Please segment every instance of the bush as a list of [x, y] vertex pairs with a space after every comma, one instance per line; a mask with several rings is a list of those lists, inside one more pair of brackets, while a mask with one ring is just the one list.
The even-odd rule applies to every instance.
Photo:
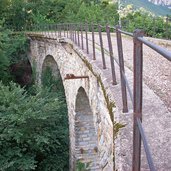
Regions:
[[55, 93], [51, 93], [46, 89], [38, 89], [34, 96], [29, 96], [24, 89], [11, 82], [9, 86], [4, 86], [0, 81], [0, 150], [0, 170], [9, 171], [20, 170], [35, 170], [39, 171], [68, 170], [68, 131], [67, 110], [66, 105], [60, 96]]
[[121, 11], [120, 10], [120, 14], [122, 18], [122, 27], [126, 30], [130, 32], [132, 32], [136, 29], [143, 29], [145, 33], [146, 36], [148, 36], [160, 38], [171, 38], [170, 31], [171, 30], [167, 29], [171, 27], [171, 22], [166, 23], [166, 17], [153, 17], [155, 16], [151, 13], [142, 8], [141, 8], [137, 10], [133, 10], [133, 6], [129, 5], [126, 7]]
[[26, 38], [23, 34], [19, 34], [15, 35], [11, 33], [13, 32], [3, 27], [2, 28], [3, 22], [0, 22], [0, 31], [1, 29], [0, 36], [0, 69], [1, 67], [0, 74], [0, 79], [3, 83], [8, 84], [9, 81], [13, 80], [13, 77], [11, 73], [10, 72], [10, 67], [11, 65], [19, 62], [22, 60], [27, 60], [27, 55], [28, 41], [27, 43]]

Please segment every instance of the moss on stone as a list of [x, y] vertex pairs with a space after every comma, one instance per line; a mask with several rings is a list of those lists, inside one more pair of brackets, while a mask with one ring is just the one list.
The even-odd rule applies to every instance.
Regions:
[[[109, 112], [110, 117], [113, 124], [113, 141], [114, 141], [119, 131], [119, 129], [123, 128], [124, 127], [126, 126], [120, 123], [115, 122], [114, 119], [113, 108], [115, 107], [115, 103], [114, 102], [110, 100], [109, 96], [106, 91], [105, 87], [102, 81], [101, 76], [96, 74], [93, 69], [92, 64], [90, 64], [90, 62], [83, 57], [81, 57], [82, 60], [88, 68], [97, 79], [97, 80], [101, 87], [104, 97], [106, 102], [107, 108]], [[115, 163], [115, 153], [113, 153], [113, 162]], [[115, 170], [115, 164], [114, 166], [113, 170]]]
[[101, 76], [97, 75], [94, 71], [92, 65], [88, 62], [89, 61], [83, 58], [81, 58], [82, 60], [88, 68], [93, 74], [97, 79], [97, 80], [100, 85], [105, 99], [108, 111], [109, 111], [110, 117], [113, 123], [114, 123], [113, 111], [113, 107], [115, 107], [115, 103], [111, 101], [107, 93], [104, 85], [102, 81]]
[[41, 38], [45, 38], [45, 36], [41, 34], [37, 33], [28, 33], [27, 35], [30, 37], [37, 38], [35, 39]]
[[121, 128], [123, 128], [127, 125], [123, 124], [114, 122], [114, 134], [116, 138], [117, 134]]

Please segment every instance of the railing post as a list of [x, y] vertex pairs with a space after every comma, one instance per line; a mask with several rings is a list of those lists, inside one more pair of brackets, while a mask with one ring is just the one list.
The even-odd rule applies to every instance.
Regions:
[[36, 32], [40, 31], [39, 30], [39, 25], [37, 23], [36, 28]]
[[48, 23], [48, 32], [47, 37], [50, 38], [50, 25]]
[[58, 24], [58, 37], [60, 37], [60, 24]]
[[68, 37], [69, 25], [67, 24], [66, 23], [67, 35], [67, 39]]
[[92, 22], [92, 39], [93, 53], [93, 60], [96, 60], [95, 48], [95, 44], [94, 31], [94, 24]]
[[106, 30], [108, 42], [110, 56], [110, 60], [112, 73], [112, 81], [113, 85], [116, 85], [117, 84], [116, 79], [115, 69], [114, 62], [114, 58], [112, 44], [110, 30], [110, 28], [107, 24], [106, 26]]
[[45, 31], [44, 24], [43, 23], [41, 29], [42, 35]]
[[72, 24], [70, 24], [70, 38], [72, 41]]
[[48, 34], [48, 25], [46, 23], [44, 26], [45, 33], [44, 31], [45, 36], [49, 35]]
[[61, 34], [62, 30], [62, 25], [60, 23], [59, 27], [60, 31], [60, 39], [62, 36], [62, 32]]
[[77, 39], [78, 43], [78, 46], [80, 46], [80, 39], [79, 32], [80, 26], [79, 28], [80, 25], [78, 23], [77, 28], [78, 28], [77, 32], [77, 36], [78, 40]]
[[74, 27], [75, 39], [75, 44], [77, 44], [77, 25], [75, 23]]
[[167, 14], [166, 21], [166, 39], [170, 38], [169, 37], [169, 34], [168, 29], [169, 25], [168, 21], [169, 19]]
[[74, 42], [75, 37], [74, 32], [74, 24], [72, 24], [72, 41]]
[[50, 24], [49, 35], [49, 39], [52, 35], [53, 38], [53, 26], [54, 25]]
[[103, 69], [106, 69], [106, 65], [104, 53], [103, 43], [101, 29], [101, 25], [98, 25], [99, 39], [100, 39], [101, 53], [102, 57]]
[[58, 23], [58, 37], [60, 37], [60, 25]]
[[64, 35], [64, 37], [66, 37], [65, 28], [65, 24], [63, 23]]
[[85, 25], [86, 37], [86, 48], [87, 54], [89, 54], [89, 50], [88, 41], [88, 24], [87, 21]]
[[122, 93], [122, 97], [123, 109], [123, 113], [129, 112], [128, 111], [127, 98], [126, 83], [124, 79], [123, 74], [125, 73], [124, 64], [123, 54], [122, 39], [121, 34], [119, 30], [120, 28], [121, 30], [120, 26], [116, 26], [116, 30], [117, 42], [118, 51], [120, 70], [121, 87]]
[[73, 23], [72, 26], [73, 38], [72, 37], [73, 41], [74, 43], [75, 41], [75, 33], [74, 29], [75, 25]]
[[64, 27], [63, 26], [63, 22], [61, 25], [61, 38], [62, 36], [63, 33], [63, 38], [64, 37], [64, 33], [63, 32], [62, 34]]
[[72, 31], [73, 35], [72, 36], [73, 42], [75, 42], [75, 35], [74, 28], [74, 24], [72, 24]]
[[83, 25], [82, 24], [80, 25], [81, 29], [81, 38], [82, 50], [84, 49], [84, 45], [83, 36]]
[[63, 25], [59, 24], [59, 33], [60, 39], [62, 36], [62, 26]]
[[52, 33], [53, 39], [54, 37], [53, 33], [55, 29], [54, 28], [54, 24], [52, 24]]
[[137, 30], [134, 31], [134, 40], [133, 38], [134, 44], [134, 53], [133, 57], [134, 63], [133, 61], [134, 71], [133, 69], [134, 75], [134, 85], [133, 89], [134, 95], [133, 116], [133, 150], [132, 171], [140, 171], [141, 163], [141, 136], [138, 127], [137, 122], [137, 118], [139, 118], [142, 122], [142, 81], [143, 63], [143, 49], [142, 42], [141, 42], [136, 38], [144, 36], [142, 31], [137, 29]]
[[154, 16], [153, 19], [153, 33], [152, 37], [154, 37], [156, 30], [156, 20]]
[[71, 28], [71, 24], [69, 24], [69, 28], [70, 38], [72, 41], [72, 33]]
[[57, 38], [57, 34], [58, 26], [56, 23], [55, 30], [55, 35]]
[[41, 34], [43, 34], [44, 28], [43, 30], [43, 25], [42, 23], [40, 27], [41, 31]]

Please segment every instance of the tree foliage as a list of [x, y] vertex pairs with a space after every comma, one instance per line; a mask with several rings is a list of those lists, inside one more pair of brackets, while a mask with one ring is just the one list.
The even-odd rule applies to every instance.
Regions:
[[0, 170], [6, 171], [23, 170], [51, 171], [54, 170], [68, 170], [68, 157], [69, 149], [68, 137], [68, 127], [67, 110], [63, 86], [61, 80], [54, 80], [54, 78], [51, 74], [51, 72], [47, 74], [49, 80], [47, 85], [42, 88], [38, 88], [34, 85], [26, 92], [24, 88], [21, 88], [9, 80], [14, 80], [9, 71], [9, 67], [11, 64], [26, 58], [25, 55], [26, 51], [25, 46], [25, 38], [21, 35], [11, 35], [11, 32], [2, 28], [0, 43], [0, 65], [1, 69], [0, 74], [0, 150]]
[[1, 29], [0, 36], [0, 69], [1, 67], [0, 74], [0, 79], [3, 83], [7, 84], [9, 81], [13, 79], [13, 78], [10, 72], [10, 66], [22, 60], [27, 60], [27, 52], [28, 44], [26, 40], [26, 37], [22, 34], [18, 34], [16, 35], [12, 34], [12, 31], [4, 28], [2, 25], [4, 24], [2, 23], [4, 22], [0, 21], [0, 31]]
[[[50, 80], [48, 89], [46, 85], [42, 88], [39, 88], [34, 85], [27, 90], [14, 83], [9, 81], [15, 81], [10, 71], [13, 64], [17, 64], [23, 60], [27, 60], [27, 45], [26, 37], [22, 34], [14, 34], [13, 30], [17, 27], [23, 28], [34, 23], [38, 22], [35, 16], [39, 14], [39, 12], [35, 12], [33, 7], [43, 2], [41, 1], [30, 1], [27, 5], [25, 1], [15, 0], [10, 1], [0, 1], [0, 9], [4, 4], [4, 8], [0, 12], [0, 31], [0, 68], [1, 66], [0, 75], [0, 150], [0, 170], [7, 171], [21, 171], [26, 170], [49, 171], [68, 170], [69, 154], [69, 142], [68, 129], [67, 108], [65, 100], [64, 91], [61, 87], [56, 85], [62, 85], [61, 81], [55, 81], [49, 74]], [[58, 94], [54, 87], [58, 87]], [[30, 10], [34, 10], [34, 14]], [[44, 14], [41, 14], [44, 18]], [[7, 25], [8, 29], [5, 29]], [[43, 23], [45, 22], [42, 18]]]
[[9, 171], [18, 170], [38, 170], [42, 171], [63, 170], [67, 170], [68, 164], [68, 128], [67, 114], [66, 102], [65, 104], [62, 96], [62, 98], [56, 93], [51, 93], [46, 89], [37, 91], [37, 93], [33, 96], [29, 96], [25, 91], [25, 90], [13, 83], [10, 83], [9, 86], [4, 86], [1, 81], [0, 86], [0, 150], [0, 170], [5, 170]]
[[165, 16], [171, 13], [171, 11], [168, 7], [161, 5], [156, 5], [152, 3], [147, 0], [124, 0], [126, 1], [122, 0], [121, 3], [122, 1], [122, 5], [127, 6], [125, 5], [132, 4], [133, 4], [135, 9], [138, 9], [142, 7], [149, 11], [153, 13], [157, 16]]
[[26, 28], [31, 27], [35, 24], [51, 23], [74, 22], [84, 22], [85, 20], [89, 22], [103, 22], [108, 21], [114, 24], [114, 20], [118, 20], [117, 8], [117, 4], [112, 3], [111, 4], [109, 0], [102, 0], [104, 1], [96, 0], [66, 0], [68, 1], [60, 0], [27, 0], [29, 1], [21, 0], [10, 0], [12, 1], [7, 0], [8, 4], [4, 1], [0, 2], [0, 6], [4, 4], [5, 3], [5, 9], [0, 12], [1, 16], [0, 19], [6, 20], [5, 21], [5, 23], [9, 28], [10, 26], [16, 30], [21, 30]]
[[169, 28], [171, 27], [171, 23], [169, 20], [169, 16], [165, 17], [157, 17], [155, 16], [151, 13], [147, 11], [143, 8], [137, 9], [139, 10], [134, 10], [132, 5], [129, 5], [120, 11], [120, 13], [122, 20], [122, 27], [126, 30], [130, 32], [132, 32], [136, 29], [138, 28], [144, 30], [146, 36], [162, 38], [171, 38], [171, 32]]

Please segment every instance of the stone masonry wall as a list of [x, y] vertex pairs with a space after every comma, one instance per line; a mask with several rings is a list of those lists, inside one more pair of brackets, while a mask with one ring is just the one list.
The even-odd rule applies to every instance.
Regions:
[[98, 151], [98, 144], [97, 133], [96, 133], [94, 124], [93, 115], [92, 111], [90, 107], [88, 98], [83, 88], [81, 87], [78, 91], [77, 97], [76, 100], [76, 105], [75, 128], [75, 154], [75, 158], [83, 163], [87, 163], [91, 169], [92, 170], [100, 170], [99, 160]]
[[[89, 62], [81, 51], [75, 51], [71, 42], [65, 44], [65, 39], [61, 44], [59, 40], [50, 40], [46, 41], [42, 38], [35, 38], [31, 37], [30, 44], [30, 59], [32, 63], [35, 62], [36, 66], [37, 77], [38, 83], [41, 83], [41, 76], [43, 63], [45, 58], [49, 55], [53, 57], [57, 64], [59, 68], [60, 74], [63, 81], [65, 92], [68, 110], [69, 125], [70, 135], [70, 170], [73, 171], [76, 160], [80, 158], [84, 161], [90, 161], [94, 164], [91, 165], [91, 170], [108, 171], [113, 171], [113, 124], [111, 120], [111, 111], [109, 111], [109, 103], [107, 103], [107, 96], [103, 86], [101, 76], [97, 69]], [[65, 80], [66, 74], [73, 74], [76, 76], [87, 76], [90, 78]], [[84, 100], [81, 100], [82, 96], [79, 95], [80, 86], [85, 92]], [[88, 143], [88, 146], [81, 146], [81, 141], [85, 145], [84, 143]], [[79, 120], [82, 125], [84, 126], [79, 126]], [[81, 110], [79, 106], [81, 106]]]

